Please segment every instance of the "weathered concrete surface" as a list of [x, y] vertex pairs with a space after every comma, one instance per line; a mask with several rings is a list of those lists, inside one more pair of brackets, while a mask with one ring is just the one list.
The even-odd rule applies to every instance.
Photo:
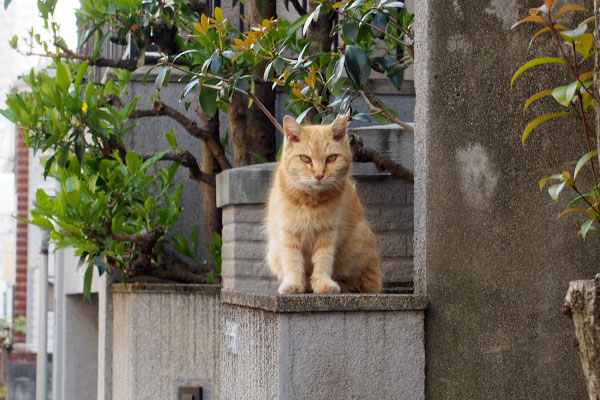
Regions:
[[[423, 317], [425, 301], [422, 297], [393, 295], [309, 295], [279, 296], [223, 291], [222, 399], [386, 399], [417, 400], [424, 399], [424, 366]], [[376, 311], [383, 308], [390, 311]]]
[[179, 386], [202, 386], [204, 399], [213, 400], [220, 398], [221, 305], [219, 297], [219, 287], [214, 285], [159, 285], [129, 284], [126, 289], [119, 285], [113, 285], [113, 304], [114, 308], [112, 370], [113, 399], [124, 400], [156, 400], [175, 399]]
[[61, 333], [55, 339], [62, 352], [56, 365], [57, 370], [55, 374], [61, 371], [56, 381], [57, 387], [54, 392], [57, 399], [66, 400], [76, 400], [81, 398], [82, 393], [86, 393], [86, 398], [92, 400], [96, 399], [97, 389], [98, 363], [98, 294], [92, 294], [90, 300], [84, 300], [81, 294], [64, 295], [61, 325], [56, 331]]
[[415, 146], [415, 207], [416, 225], [415, 270], [427, 272], [416, 277], [417, 291], [425, 289], [429, 302], [426, 323], [427, 370], [426, 393], [427, 400], [450, 399], [534, 399], [557, 400], [586, 398], [584, 381], [573, 343], [571, 321], [559, 313], [569, 280], [592, 277], [597, 271], [600, 246], [597, 235], [584, 242], [577, 235], [578, 226], [582, 221], [576, 217], [556, 218], [565, 203], [556, 204], [536, 187], [538, 180], [566, 168], [573, 170], [576, 160], [584, 153], [578, 127], [567, 119], [546, 124], [532, 134], [525, 148], [521, 145], [521, 131], [533, 117], [557, 109], [542, 100], [522, 118], [523, 103], [533, 93], [550, 87], [553, 72], [562, 69], [550, 67], [529, 71], [518, 80], [515, 89], [510, 90], [510, 78], [519, 66], [544, 52], [527, 50], [528, 41], [538, 28], [525, 25], [510, 31], [510, 25], [527, 14], [527, 8], [541, 6], [542, 1], [495, 0], [477, 1], [422, 0], [415, 3], [417, 9], [415, 80], [417, 94]]

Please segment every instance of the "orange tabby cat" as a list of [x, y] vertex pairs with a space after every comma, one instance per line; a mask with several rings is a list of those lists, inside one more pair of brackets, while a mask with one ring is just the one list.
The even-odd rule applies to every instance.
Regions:
[[281, 161], [277, 169], [268, 200], [266, 223], [268, 242], [267, 262], [280, 280], [279, 293], [283, 294], [311, 292], [317, 293], [358, 292], [379, 292], [382, 286], [380, 264], [374, 235], [364, 218], [363, 209], [350, 176], [352, 157], [346, 133], [348, 118], [339, 115], [331, 125], [300, 126], [291, 116], [285, 116], [284, 121], [285, 139]]

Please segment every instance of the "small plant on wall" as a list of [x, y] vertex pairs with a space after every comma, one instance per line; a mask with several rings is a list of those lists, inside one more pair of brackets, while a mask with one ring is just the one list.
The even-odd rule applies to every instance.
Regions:
[[[531, 133], [541, 133], [541, 125], [552, 119], [570, 117], [579, 121], [580, 131], [564, 133], [579, 135], [585, 152], [570, 168], [539, 180], [540, 191], [545, 189], [553, 200], [558, 201], [559, 196], [570, 193], [569, 201], [559, 218], [570, 214], [582, 216], [579, 232], [584, 241], [590, 232], [600, 231], [600, 174], [598, 156], [598, 114], [595, 101], [598, 85], [595, 79], [594, 58], [598, 69], [598, 39], [594, 34], [597, 15], [593, 15], [586, 7], [580, 4], [565, 4], [559, 7], [556, 0], [546, 0], [541, 6], [529, 10], [528, 15], [516, 23], [514, 27], [526, 23], [538, 26], [529, 43], [530, 48], [545, 38], [552, 43], [557, 56], [545, 56], [530, 60], [515, 72], [511, 80], [511, 88], [524, 72], [532, 76], [536, 66], [552, 64], [564, 70], [570, 83], [548, 88], [531, 95], [524, 104], [522, 114], [526, 115], [531, 105], [546, 98], [553, 99], [556, 110], [546, 114], [532, 117], [520, 136], [524, 147]], [[600, 305], [599, 301], [600, 287], [600, 275], [594, 279], [571, 281], [562, 311], [573, 319], [579, 352], [590, 400], [600, 398], [600, 370], [597, 365], [600, 358]], [[583, 177], [588, 170], [588, 176]]]

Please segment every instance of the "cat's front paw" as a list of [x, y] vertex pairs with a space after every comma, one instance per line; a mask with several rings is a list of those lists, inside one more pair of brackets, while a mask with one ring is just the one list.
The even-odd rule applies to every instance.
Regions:
[[312, 278], [311, 281], [312, 288], [314, 293], [338, 293], [341, 291], [339, 286], [336, 282], [329, 278]]
[[305, 289], [303, 284], [291, 281], [288, 281], [284, 280], [280, 285], [278, 290], [280, 294], [295, 294], [304, 293]]

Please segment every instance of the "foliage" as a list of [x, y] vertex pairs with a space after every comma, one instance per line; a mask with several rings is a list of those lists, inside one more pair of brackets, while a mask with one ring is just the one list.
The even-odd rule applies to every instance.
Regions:
[[[593, 32], [595, 20], [584, 6], [576, 4], [566, 4], [560, 8], [556, 7], [557, 0], [545, 0], [544, 4], [538, 8], [530, 9], [528, 15], [513, 26], [517, 26], [523, 23], [532, 23], [542, 26], [531, 38], [530, 47], [539, 36], [549, 33], [560, 57], [542, 57], [531, 60], [517, 70], [511, 80], [511, 88], [520, 75], [539, 65], [554, 64], [562, 66], [569, 74], [571, 81], [568, 85], [560, 86], [535, 93], [526, 101], [523, 110], [524, 115], [531, 105], [540, 99], [551, 96], [562, 110], [538, 116], [529, 122], [522, 133], [522, 143], [525, 144], [530, 134], [539, 126], [547, 121], [564, 116], [573, 116], [580, 121], [582, 130], [581, 137], [586, 150], [574, 167], [573, 172], [566, 170], [543, 179], [538, 183], [541, 191], [549, 182], [548, 192], [552, 199], [557, 200], [565, 188], [571, 188], [575, 194], [560, 217], [573, 213], [580, 213], [587, 216], [579, 231], [584, 240], [589, 231], [599, 231], [595, 224], [600, 224], [600, 190], [597, 173], [598, 167], [597, 150], [592, 147], [596, 141], [596, 133], [588, 120], [590, 112], [594, 109], [595, 103], [593, 88], [593, 63], [589, 62], [595, 55], [593, 48], [594, 38]], [[567, 15], [577, 11], [584, 12], [583, 20], [574, 27], [568, 27], [564, 21]], [[593, 184], [585, 190], [580, 185], [586, 185], [581, 178], [584, 168], [590, 168]]]
[[[315, 7], [294, 22], [270, 18], [243, 32], [235, 28], [218, 6], [211, 12], [195, 1], [83, 0], [77, 12], [78, 23], [85, 28], [80, 41], [90, 49], [69, 50], [59, 33], [60, 26], [53, 16], [56, 0], [39, 0], [38, 8], [53, 41], [47, 42], [32, 29], [28, 38], [11, 40], [11, 46], [24, 53], [52, 57], [51, 67], [25, 76], [27, 91], [9, 95], [2, 114], [23, 129], [27, 145], [44, 156], [44, 174], [57, 180], [60, 186], [55, 193], [37, 192], [35, 206], [28, 221], [50, 232], [50, 237], [57, 248], [74, 247], [85, 272], [84, 292], [89, 293], [94, 266], [102, 273], [110, 266], [122, 269], [125, 277], [148, 272], [149, 268], [161, 265], [166, 255], [160, 244], [164, 242], [194, 263], [193, 271], [206, 264], [198, 248], [198, 229], [194, 230], [191, 238], [168, 233], [180, 215], [181, 186], [172, 184], [178, 164], [188, 168], [192, 179], [205, 185], [214, 185], [214, 171], [202, 172], [190, 151], [179, 149], [172, 131], [164, 135], [172, 150], [148, 155], [137, 154], [127, 149], [125, 137], [134, 127], [131, 119], [165, 115], [177, 121], [192, 135], [203, 140], [222, 170], [230, 167], [222, 141], [211, 138], [191, 120], [160, 101], [160, 90], [168, 85], [174, 69], [183, 71], [186, 84], [180, 98], [187, 108], [197, 102], [202, 116], [216, 117], [219, 109], [226, 111], [235, 93], [249, 97], [248, 108], [256, 103], [277, 127], [277, 122], [255, 94], [257, 85], [269, 84], [274, 91], [279, 85], [289, 97], [287, 107], [300, 120], [329, 121], [335, 113], [346, 112], [358, 121], [400, 122], [397, 113], [375, 97], [368, 80], [373, 70], [386, 75], [397, 88], [401, 88], [403, 72], [412, 62], [412, 17], [402, 2], [387, 0], [318, 0]], [[131, 71], [148, 61], [144, 51], [152, 44], [164, 55], [154, 80], [157, 91], [153, 110], [136, 110], [138, 98], [125, 102]], [[339, 35], [340, 43], [334, 51], [324, 47], [309, 36], [320, 17], [332, 21], [335, 15], [338, 22], [327, 35]], [[114, 60], [102, 58], [107, 43], [134, 45], [130, 59]], [[208, 249], [217, 268], [211, 279], [220, 275], [222, 237], [216, 232]], [[94, 80], [98, 67], [112, 67], [112, 73], [101, 83]], [[355, 110], [356, 99], [367, 103], [369, 113], [360, 113]]]
[[123, 136], [133, 128], [129, 118], [137, 99], [118, 110], [106, 101], [107, 96], [122, 95], [128, 84], [128, 73], [122, 73], [120, 81], [109, 80], [103, 85], [87, 80], [88, 65], [56, 61], [53, 69], [36, 74], [32, 71], [26, 80], [30, 90], [21, 94], [12, 94], [7, 99], [8, 109], [1, 112], [9, 119], [23, 128], [29, 134], [25, 136], [26, 143], [36, 151], [43, 151], [46, 156], [44, 174], [53, 177], [60, 185], [60, 189], [50, 194], [39, 188], [29, 222], [47, 231], [56, 248], [73, 247], [80, 258], [79, 265], [85, 267], [84, 295], [89, 294], [94, 265], [102, 275], [110, 265], [126, 270], [127, 266], [137, 261], [144, 250], [139, 236], [133, 235], [161, 231], [155, 241], [160, 241], [177, 220], [180, 212], [179, 201], [182, 187], [172, 183], [179, 164], [172, 164], [167, 168], [152, 167], [167, 153], [167, 150], [143, 160], [135, 152], [124, 152]]
[[[255, 78], [251, 73], [261, 65], [265, 65], [263, 79], [272, 83], [272, 89], [281, 86], [290, 97], [285, 107], [302, 121], [311, 111], [315, 114], [311, 122], [329, 121], [338, 112], [350, 113], [355, 119], [368, 122], [371, 116], [352, 110], [352, 101], [362, 98], [369, 104], [380, 103], [366, 84], [372, 69], [385, 74], [398, 89], [402, 86], [403, 71], [412, 63], [411, 25], [414, 16], [405, 9], [403, 3], [384, 1], [380, 2], [359, 0], [338, 2], [323, 0], [311, 14], [304, 15], [293, 23], [280, 19], [266, 19], [248, 31], [239, 32], [217, 7], [214, 18], [202, 14], [200, 22], [194, 24], [194, 39], [186, 50], [170, 61], [165, 60], [164, 70], [183, 69], [174, 63], [183, 60], [192, 77], [182, 94], [182, 100], [189, 106], [197, 96], [205, 114], [215, 115], [215, 103], [225, 111], [225, 103], [230, 101], [236, 91], [254, 93]], [[310, 26], [318, 17], [325, 18], [333, 13], [341, 15], [340, 21], [331, 34], [339, 33], [343, 43], [334, 51], [312, 51], [311, 42], [305, 35]], [[388, 124], [390, 117], [398, 118], [397, 111], [387, 107], [377, 111], [373, 106], [371, 115], [380, 122]], [[408, 51], [408, 55], [398, 58], [401, 49]]]

